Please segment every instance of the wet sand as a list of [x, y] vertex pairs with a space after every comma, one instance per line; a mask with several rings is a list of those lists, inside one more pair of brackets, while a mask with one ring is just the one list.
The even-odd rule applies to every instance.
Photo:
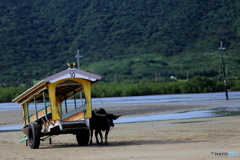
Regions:
[[[39, 149], [31, 149], [24, 144], [17, 142], [24, 137], [22, 131], [12, 132], [0, 132], [0, 159], [97, 159], [146, 159], [207, 159], [211, 158], [210, 152], [237, 152], [240, 154], [240, 116], [223, 117], [201, 118], [195, 119], [177, 120], [134, 123], [120, 124], [116, 124], [113, 130], [109, 134], [109, 146], [95, 145], [95, 137], [93, 140], [94, 144], [82, 147], [77, 145], [75, 136], [70, 134], [56, 136], [52, 140], [51, 146], [47, 141], [42, 141]], [[112, 106], [108, 105], [94, 106], [93, 108], [104, 107], [108, 112], [115, 113], [120, 113], [124, 116], [151, 114], [171, 113], [180, 111], [195, 110], [219, 107], [226, 107], [230, 110], [234, 108], [240, 108], [240, 100], [216, 100], [214, 101], [197, 101], [185, 103], [184, 102], [178, 103], [138, 104]], [[0, 112], [0, 126], [21, 124], [22, 113], [21, 111]], [[230, 157], [222, 156], [213, 157], [215, 159], [239, 159], [240, 155]]]

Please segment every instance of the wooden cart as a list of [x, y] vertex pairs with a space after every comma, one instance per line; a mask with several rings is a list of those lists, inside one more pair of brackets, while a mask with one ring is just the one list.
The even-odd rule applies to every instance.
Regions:
[[[97, 75], [74, 68], [74, 66], [70, 66], [68, 69], [53, 75], [44, 79], [14, 99], [13, 98], [13, 102], [18, 103], [22, 106], [23, 114], [23, 126], [22, 130], [25, 135], [25, 137], [19, 141], [22, 142], [26, 141], [26, 144], [30, 146], [31, 149], [39, 148], [41, 140], [49, 139], [50, 144], [51, 142], [51, 138], [56, 135], [63, 134], [68, 134], [68, 133], [76, 135], [76, 138], [79, 145], [87, 145], [89, 140], [89, 118], [91, 118], [92, 109], [91, 102], [91, 87], [93, 83], [101, 79], [101, 77]], [[84, 92], [84, 103], [77, 101], [76, 96], [81, 97], [79, 93]]]

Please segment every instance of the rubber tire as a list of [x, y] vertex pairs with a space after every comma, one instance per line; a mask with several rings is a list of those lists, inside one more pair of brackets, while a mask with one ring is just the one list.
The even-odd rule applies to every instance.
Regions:
[[35, 149], [39, 148], [40, 144], [40, 128], [37, 122], [31, 122], [28, 127], [28, 146], [29, 144], [30, 148]]
[[78, 144], [78, 145], [83, 146], [84, 146], [88, 145], [90, 136], [90, 130], [88, 129], [84, 130], [86, 129], [82, 130], [80, 130], [80, 131], [76, 133], [76, 137]]

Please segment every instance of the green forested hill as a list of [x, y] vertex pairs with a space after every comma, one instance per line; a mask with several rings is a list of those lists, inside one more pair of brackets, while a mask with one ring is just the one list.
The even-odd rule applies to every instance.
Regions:
[[217, 75], [220, 62], [219, 41], [223, 41], [223, 44], [226, 48], [224, 56], [229, 76], [234, 77], [240, 76], [239, 72], [240, 55], [239, 57], [240, 41], [240, 2], [236, 0], [120, 0], [28, 0], [0, 0], [0, 50], [1, 60], [0, 65], [1, 69], [0, 76], [1, 86], [17, 86], [21, 84], [31, 83], [35, 79], [36, 81], [66, 68], [66, 62], [77, 62], [75, 57], [78, 48], [84, 57], [81, 61], [81, 69], [103, 76], [103, 81], [113, 81], [114, 77], [118, 81], [125, 81], [154, 80], [155, 75], [162, 77], [168, 77], [173, 74], [179, 78], [186, 78], [187, 72], [189, 73], [189, 77], [196, 75], [201, 75], [213, 77]]

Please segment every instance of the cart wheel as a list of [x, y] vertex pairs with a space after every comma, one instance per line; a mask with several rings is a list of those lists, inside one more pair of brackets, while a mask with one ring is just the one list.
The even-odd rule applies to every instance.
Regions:
[[30, 147], [30, 148], [34, 149], [39, 148], [40, 142], [40, 130], [39, 126], [37, 122], [31, 122], [28, 127], [28, 144]]
[[76, 138], [79, 145], [82, 146], [88, 145], [89, 140], [90, 136], [90, 130], [88, 129], [84, 130], [80, 130], [77, 134], [76, 132]]

